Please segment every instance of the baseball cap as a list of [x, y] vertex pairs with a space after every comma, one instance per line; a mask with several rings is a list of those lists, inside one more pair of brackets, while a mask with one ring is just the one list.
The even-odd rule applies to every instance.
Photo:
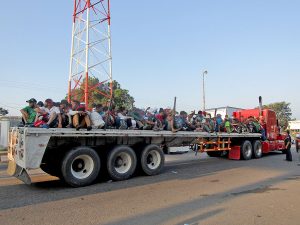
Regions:
[[37, 103], [37, 100], [34, 98], [32, 98], [26, 101], [28, 103]]
[[53, 103], [53, 100], [51, 99], [46, 99], [45, 102], [47, 103], [51, 103], [49, 104]]

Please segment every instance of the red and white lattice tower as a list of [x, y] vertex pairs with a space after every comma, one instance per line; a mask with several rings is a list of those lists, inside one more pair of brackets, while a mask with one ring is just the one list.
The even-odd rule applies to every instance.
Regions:
[[[87, 107], [89, 106], [90, 94], [91, 91], [95, 91], [109, 99], [112, 99], [112, 67], [111, 44], [110, 21], [110, 0], [74, 0], [73, 24], [72, 31], [72, 39], [70, 63], [69, 76], [68, 99], [69, 102], [74, 99], [84, 102]], [[97, 84], [90, 85], [88, 81], [90, 76], [96, 77], [100, 82]], [[81, 93], [82, 99], [79, 99], [79, 93]]]

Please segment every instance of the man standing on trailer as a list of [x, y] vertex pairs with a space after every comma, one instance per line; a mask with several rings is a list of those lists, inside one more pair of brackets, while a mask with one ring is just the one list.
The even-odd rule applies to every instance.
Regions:
[[291, 141], [290, 131], [289, 130], [285, 131], [287, 132], [287, 135], [284, 141], [285, 145], [286, 153], [286, 160], [288, 161], [292, 161], [291, 147], [291, 143], [292, 139]]

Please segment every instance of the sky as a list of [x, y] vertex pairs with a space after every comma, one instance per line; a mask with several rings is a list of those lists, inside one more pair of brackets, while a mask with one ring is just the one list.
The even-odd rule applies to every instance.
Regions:
[[[177, 96], [177, 109], [186, 111], [202, 109], [202, 72], [207, 69], [206, 82], [206, 108], [226, 106], [245, 108], [252, 108], [258, 106], [258, 96], [262, 95], [264, 104], [281, 101], [291, 102], [293, 117], [300, 119], [300, 103], [298, 93], [300, 82], [300, 0], [253, 0], [249, 1], [233, 0], [211, 1], [205, 0], [163, 0], [142, 1], [138, 0], [111, 0], [113, 73], [113, 79], [117, 80], [135, 99], [137, 107], [169, 107], [173, 105], [173, 97]], [[38, 100], [49, 98], [59, 102], [67, 93], [73, 4], [72, 0], [58, 0], [48, 1], [29, 0], [25, 1], [3, 1], [0, 17], [1, 34], [0, 39], [0, 66], [0, 106], [8, 109], [11, 115], [19, 115], [19, 109], [26, 105], [26, 100], [34, 97]]]

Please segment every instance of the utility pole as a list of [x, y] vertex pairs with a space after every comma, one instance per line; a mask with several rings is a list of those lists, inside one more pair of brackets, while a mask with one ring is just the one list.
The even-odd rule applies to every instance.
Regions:
[[[111, 34], [110, 27], [111, 23], [110, 8], [110, 0], [74, 0], [73, 20], [72, 33], [71, 51], [69, 73], [68, 102], [74, 99], [85, 103], [87, 109], [90, 107], [92, 102], [91, 92], [97, 92], [111, 101], [113, 92], [112, 87], [112, 67], [111, 44]], [[91, 77], [95, 77], [99, 82], [91, 84], [89, 81]]]
[[207, 72], [209, 71], [205, 70], [202, 75], [203, 75], [203, 89], [202, 87], [203, 91], [203, 112], [204, 112], [206, 108], [205, 103], [205, 75], [209, 73]]

